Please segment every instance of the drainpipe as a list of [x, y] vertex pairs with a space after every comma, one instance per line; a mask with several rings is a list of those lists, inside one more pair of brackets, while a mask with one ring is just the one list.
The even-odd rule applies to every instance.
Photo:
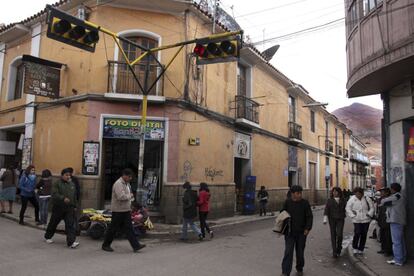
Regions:
[[390, 114], [389, 105], [390, 107], [389, 98], [389, 93], [385, 92], [381, 94], [381, 97], [383, 101], [383, 108], [382, 131], [382, 162], [384, 187], [388, 187], [388, 170], [390, 163], [389, 153], [390, 149], [390, 137], [389, 128], [390, 118]]
[[[185, 46], [184, 60], [185, 64], [184, 69], [185, 70], [184, 74], [185, 78], [184, 91], [184, 100], [187, 101], [189, 100], [189, 84], [190, 60], [190, 56], [187, 54], [189, 53], [188, 49], [188, 45]], [[184, 13], [184, 31], [185, 41], [189, 40], [188, 39], [188, 17], [189, 11], [187, 8]]]

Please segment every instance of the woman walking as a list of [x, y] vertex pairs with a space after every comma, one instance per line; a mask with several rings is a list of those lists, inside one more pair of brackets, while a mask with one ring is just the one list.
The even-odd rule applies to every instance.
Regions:
[[373, 203], [369, 197], [365, 197], [363, 188], [357, 186], [354, 190], [354, 195], [350, 197], [349, 201], [347, 203], [346, 207], [346, 211], [347, 215], [351, 218], [354, 225], [354, 234], [352, 246], [353, 246], [353, 254], [363, 254], [367, 237], [368, 230], [371, 219], [373, 217], [374, 211]]
[[331, 196], [328, 200], [325, 207], [323, 223], [325, 224], [329, 222], [331, 238], [333, 257], [336, 258], [341, 254], [342, 249], [343, 233], [344, 225], [346, 214], [345, 207], [346, 209], [346, 202], [344, 198], [342, 190], [338, 187], [334, 187], [331, 192]]
[[203, 183], [200, 183], [199, 195], [197, 204], [199, 207], [199, 216], [201, 232], [204, 239], [205, 237], [205, 233], [206, 229], [209, 234], [210, 234], [210, 238], [213, 238], [213, 231], [211, 231], [209, 227], [207, 222], [206, 222], [209, 211], [209, 206], [210, 194], [207, 183], [201, 182]]
[[15, 175], [14, 168], [13, 166], [9, 166], [3, 174], [0, 179], [3, 183], [3, 187], [0, 193], [0, 197], [1, 213], [5, 213], [6, 212], [5, 207], [5, 202], [9, 203], [8, 213], [11, 214], [13, 213], [12, 209], [14, 200], [15, 200], [16, 194], [16, 179]]
[[36, 181], [35, 168], [32, 164], [26, 168], [21, 177], [19, 183], [20, 192], [22, 205], [21, 204], [20, 217], [19, 224], [24, 225], [24, 216], [29, 200], [35, 209], [35, 220], [39, 226], [40, 222], [39, 221], [39, 206], [35, 194]]
[[48, 213], [48, 204], [51, 197], [52, 182], [51, 177], [52, 175], [50, 170], [47, 169], [42, 171], [41, 179], [37, 185], [36, 184], [37, 193], [39, 198], [40, 224], [47, 225]]

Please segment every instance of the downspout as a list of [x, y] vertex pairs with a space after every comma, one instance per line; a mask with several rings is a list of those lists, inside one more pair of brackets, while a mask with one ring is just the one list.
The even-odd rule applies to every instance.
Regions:
[[390, 144], [390, 137], [389, 128], [390, 118], [390, 114], [389, 105], [390, 107], [389, 98], [389, 93], [385, 92], [381, 94], [381, 97], [383, 101], [383, 108], [382, 131], [382, 160], [384, 188], [388, 186], [388, 170], [390, 163], [390, 156], [389, 152], [391, 147]]
[[[189, 59], [190, 61], [188, 54], [189, 53], [188, 49], [188, 45], [185, 46], [184, 60], [185, 64], [184, 69], [185, 82], [184, 87], [184, 99], [185, 101], [189, 101], [189, 80], [190, 68]], [[187, 8], [184, 13], [184, 38], [186, 42], [188, 39], [188, 17], [189, 11]]]

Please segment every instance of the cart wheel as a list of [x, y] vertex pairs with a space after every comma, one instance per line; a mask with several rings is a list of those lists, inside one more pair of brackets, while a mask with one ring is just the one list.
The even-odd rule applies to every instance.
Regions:
[[103, 237], [105, 233], [106, 229], [106, 224], [101, 222], [96, 222], [90, 227], [89, 231], [88, 231], [91, 238], [94, 239], [99, 239]]
[[89, 229], [91, 225], [91, 223], [90, 216], [88, 215], [82, 215], [79, 219], [79, 229], [83, 231], [85, 231]]

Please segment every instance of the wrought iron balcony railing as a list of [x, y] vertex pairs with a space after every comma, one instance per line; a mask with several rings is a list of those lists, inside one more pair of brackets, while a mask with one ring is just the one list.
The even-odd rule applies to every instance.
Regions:
[[[107, 91], [110, 93], [135, 94], [142, 95], [143, 92], [136, 81], [131, 71], [128, 66], [125, 62], [115, 61], [108, 61], [108, 87]], [[157, 64], [149, 64], [148, 69], [147, 90], [154, 83], [161, 71], [161, 67]], [[132, 66], [135, 74], [139, 80], [142, 87], [145, 88], [145, 84], [146, 64], [142, 63], [139, 63]], [[150, 89], [149, 95], [163, 96], [164, 92], [163, 90], [164, 80], [163, 75], [154, 86]]]
[[330, 152], [334, 153], [332, 152], [334, 152], [333, 146], [333, 142], [329, 140], [325, 140], [325, 151]]
[[259, 104], [251, 99], [244, 96], [238, 95], [235, 97], [236, 113], [236, 119], [244, 119], [248, 120], [257, 124], [259, 124]]
[[297, 139], [298, 140], [302, 140], [302, 126], [294, 122], [288, 122], [288, 127], [289, 131], [288, 136], [289, 134], [289, 138]]

